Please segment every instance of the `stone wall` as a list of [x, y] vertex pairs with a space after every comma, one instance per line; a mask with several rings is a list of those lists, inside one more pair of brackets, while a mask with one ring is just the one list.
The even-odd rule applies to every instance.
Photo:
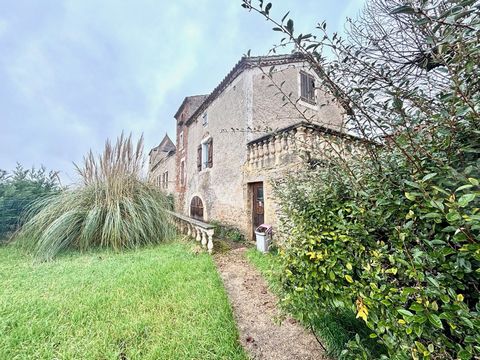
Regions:
[[[233, 130], [244, 125], [247, 112], [248, 83], [242, 74], [229, 85], [225, 91], [220, 94], [206, 110], [208, 124], [203, 126], [203, 114], [189, 125], [187, 138], [188, 146], [186, 150], [187, 164], [187, 184], [181, 210], [186, 215], [190, 215], [190, 202], [194, 196], [198, 196], [202, 200], [204, 208], [204, 221], [216, 220], [246, 230], [244, 226], [246, 222], [243, 199], [241, 169], [246, 159], [246, 154], [245, 150], [246, 140], [245, 132]], [[203, 141], [210, 138], [213, 142], [213, 166], [199, 171], [197, 167], [197, 150]]]
[[[343, 122], [343, 111], [327, 97], [321, 89], [316, 90], [317, 104], [313, 105], [301, 102], [296, 103], [300, 111], [292, 105], [285, 105], [285, 101], [274, 86], [270, 86], [271, 80], [258, 68], [247, 68], [240, 73], [215, 99], [205, 110], [208, 118], [208, 125], [203, 125], [203, 113], [186, 127], [180, 115], [177, 119], [177, 140], [176, 169], [177, 179], [176, 196], [177, 211], [190, 217], [190, 202], [194, 196], [198, 196], [202, 201], [204, 209], [204, 221], [216, 220], [238, 228], [249, 238], [252, 234], [252, 205], [251, 182], [264, 182], [265, 210], [265, 222], [274, 225], [278, 224], [278, 207], [273, 196], [272, 181], [277, 178], [282, 178], [304, 166], [305, 162], [293, 146], [282, 154], [281, 161], [266, 157], [260, 167], [251, 167], [247, 143], [272, 132], [257, 130], [268, 127], [274, 130], [298, 123], [306, 120], [301, 114], [304, 110], [307, 118], [314, 114], [312, 121], [327, 127], [340, 129]], [[300, 91], [300, 70], [305, 68], [303, 63], [278, 65], [273, 72], [273, 80], [279, 84], [284, 82], [282, 88], [286, 94], [291, 93], [294, 103], [298, 99]], [[209, 138], [213, 140], [213, 167], [197, 170], [197, 150], [201, 143]], [[185, 158], [186, 186], [180, 186], [180, 162]], [[179, 141], [180, 130], [184, 135], [183, 149]], [[269, 67], [264, 67], [263, 72], [269, 72]], [[272, 146], [280, 146], [278, 141]]]

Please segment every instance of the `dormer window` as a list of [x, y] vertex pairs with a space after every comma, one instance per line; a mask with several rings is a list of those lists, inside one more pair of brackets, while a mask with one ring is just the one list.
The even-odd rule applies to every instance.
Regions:
[[315, 93], [315, 78], [310, 74], [306, 73], [302, 71], [301, 73], [300, 71], [300, 94], [301, 100], [302, 100], [311, 104], [316, 104]]

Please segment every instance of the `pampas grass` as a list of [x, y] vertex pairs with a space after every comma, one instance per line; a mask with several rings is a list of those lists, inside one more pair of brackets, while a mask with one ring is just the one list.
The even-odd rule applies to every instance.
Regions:
[[75, 165], [82, 181], [79, 186], [38, 201], [32, 207], [31, 214], [17, 236], [18, 243], [32, 250], [40, 258], [46, 260], [51, 259], [64, 249], [86, 250], [92, 248], [109, 248], [118, 250], [159, 243], [173, 236], [174, 231], [167, 213], [169, 203], [165, 195], [152, 185], [143, 180], [141, 173], [144, 165], [143, 146], [143, 137], [134, 145], [131, 135], [126, 137], [122, 134], [113, 146], [107, 139], [104, 151], [97, 159], [91, 151], [84, 158], [82, 167]]

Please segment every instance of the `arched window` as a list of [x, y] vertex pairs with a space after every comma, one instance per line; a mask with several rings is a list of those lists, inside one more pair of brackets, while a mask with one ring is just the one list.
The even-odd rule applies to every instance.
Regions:
[[204, 221], [203, 220], [203, 205], [202, 201], [198, 196], [194, 196], [191, 201], [190, 210], [190, 216], [195, 219]]

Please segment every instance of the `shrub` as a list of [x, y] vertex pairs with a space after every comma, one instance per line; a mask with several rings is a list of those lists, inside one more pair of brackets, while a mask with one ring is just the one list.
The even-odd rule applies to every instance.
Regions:
[[215, 226], [215, 236], [221, 239], [227, 239], [236, 242], [241, 242], [245, 241], [245, 237], [240, 230], [234, 227], [223, 225], [220, 222], [216, 221], [212, 221], [211, 224]]
[[[480, 357], [480, 157], [480, 85], [480, 53], [478, 49], [480, 22], [479, 1], [465, 0], [369, 0], [363, 16], [350, 23], [347, 40], [327, 32], [325, 22], [316, 27], [320, 34], [296, 34], [293, 19], [271, 20], [272, 3], [243, 1], [243, 6], [265, 16], [284, 37], [279, 46], [294, 44], [296, 51], [302, 54], [320, 80], [320, 84], [345, 111], [347, 130], [362, 137], [353, 150], [344, 141], [326, 140], [316, 151], [324, 157], [316, 163], [316, 170], [294, 176], [275, 185], [284, 215], [284, 232], [290, 236], [279, 246], [284, 269], [282, 283], [285, 305], [310, 325], [333, 308], [347, 308], [367, 325], [372, 335], [386, 350], [386, 355], [374, 354], [359, 335], [350, 341], [341, 356], [356, 359], [470, 359]], [[297, 101], [284, 92], [281, 84], [274, 84], [289, 105]], [[326, 62], [322, 48], [331, 48], [331, 62]], [[271, 69], [267, 75], [274, 82]], [[315, 122], [313, 117], [304, 120]]]
[[19, 163], [15, 170], [10, 174], [4, 170], [0, 170], [0, 241], [16, 231], [22, 224], [24, 214], [26, 210], [34, 201], [57, 192], [60, 190], [60, 182], [57, 173], [52, 171], [48, 173], [44, 167], [37, 169], [24, 169]]
[[116, 250], [158, 243], [170, 237], [173, 231], [166, 210], [170, 206], [167, 197], [153, 186], [142, 180], [140, 176], [143, 164], [143, 137], [134, 148], [131, 137], [126, 138], [122, 135], [113, 147], [107, 140], [104, 152], [97, 160], [91, 151], [85, 159], [83, 167], [77, 169], [83, 181], [82, 185], [38, 201], [32, 208], [32, 215], [22, 228], [17, 238], [20, 244], [31, 249], [42, 259], [51, 259], [61, 251], [68, 248], [83, 250], [94, 247], [108, 247]]

